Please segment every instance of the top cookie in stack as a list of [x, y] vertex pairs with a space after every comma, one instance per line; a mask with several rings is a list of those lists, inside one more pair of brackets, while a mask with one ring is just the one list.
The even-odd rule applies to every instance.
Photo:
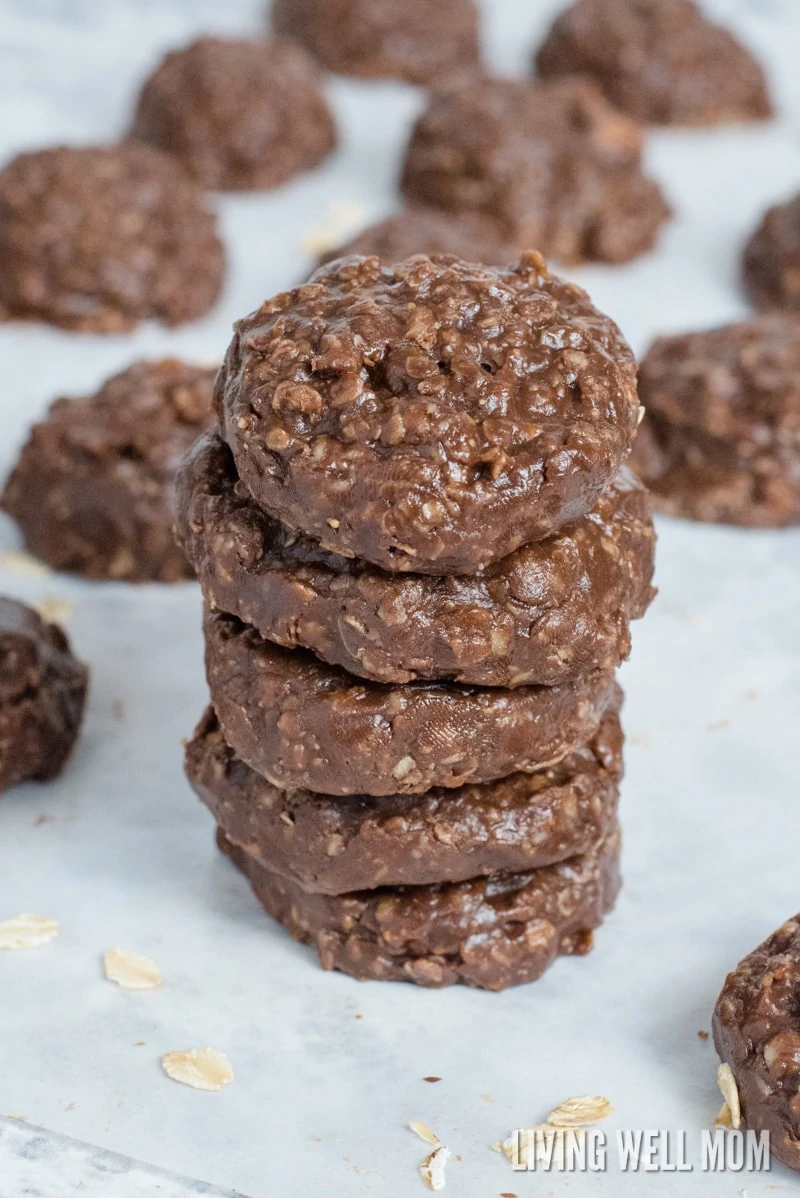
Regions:
[[[538, 976], [559, 952], [584, 951], [618, 888], [616, 802], [621, 765], [616, 666], [629, 653], [628, 625], [651, 601], [653, 534], [642, 487], [623, 467], [640, 418], [633, 356], [615, 325], [595, 309], [583, 291], [550, 275], [539, 255], [530, 253], [506, 271], [471, 265], [453, 257], [414, 257], [390, 269], [374, 257], [337, 260], [239, 322], [215, 389], [221, 435], [200, 440], [179, 477], [179, 536], [206, 594], [206, 662], [213, 704], [187, 753], [189, 778], [219, 819], [221, 843], [249, 875], [262, 902], [298, 938], [315, 942], [323, 963], [363, 977], [403, 978], [434, 986], [458, 980], [495, 989]], [[497, 855], [497, 829], [506, 820], [508, 846]], [[275, 820], [251, 818], [265, 805], [281, 813]], [[452, 856], [435, 849], [449, 838], [458, 843]], [[325, 868], [324, 856], [341, 857], [340, 868]]]

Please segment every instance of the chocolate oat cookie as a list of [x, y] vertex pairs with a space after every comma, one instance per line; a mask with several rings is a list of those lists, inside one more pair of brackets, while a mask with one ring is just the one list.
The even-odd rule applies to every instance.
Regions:
[[776, 527], [800, 521], [800, 322], [789, 316], [773, 315], [697, 333], [656, 340], [642, 363], [639, 376], [640, 395], [648, 411], [634, 447], [632, 462], [651, 489], [651, 498], [658, 509], [692, 518], [757, 527]]
[[654, 593], [651, 586], [655, 538], [645, 490], [625, 467], [588, 516], [552, 538], [521, 548], [473, 578], [386, 573], [357, 559], [343, 558], [288, 530], [262, 512], [237, 478], [229, 449], [213, 433], [198, 440], [178, 475], [178, 536], [211, 605], [255, 627], [265, 638], [290, 648], [303, 647], [356, 675], [384, 683], [439, 679], [486, 686], [558, 685], [597, 669], [613, 668], [629, 655], [629, 623], [644, 614]]
[[206, 187], [223, 190], [237, 190], [275, 187], [299, 172], [313, 168], [335, 147], [335, 123], [324, 97], [315, 64], [300, 47], [287, 40], [229, 40], [207, 37], [168, 54], [142, 87], [131, 136], [176, 155], [188, 173]]
[[428, 84], [460, 68], [475, 69], [479, 59], [478, 31], [479, 11], [475, 0], [383, 0], [273, 0], [272, 23], [276, 31], [299, 40], [330, 71], [365, 77], [398, 77], [413, 83]]
[[525, 687], [510, 691], [415, 683], [394, 687], [361, 681], [303, 651], [277, 647], [231, 616], [205, 611], [206, 665], [212, 701], [227, 741], [244, 761], [276, 786], [287, 789], [301, 788], [334, 795], [418, 793], [435, 786], [455, 787], [470, 782], [488, 782], [518, 770], [543, 769], [592, 736], [614, 694], [613, 672], [606, 670], [558, 687]]
[[124, 144], [117, 146], [51, 149], [20, 154], [0, 172], [0, 315], [8, 319], [33, 318], [83, 332], [116, 333], [133, 328], [141, 320], [156, 318], [172, 326], [204, 315], [218, 298], [225, 264], [214, 215], [206, 208], [202, 194], [172, 158], [144, 145]]
[[565, 264], [587, 261], [623, 263], [650, 249], [670, 210], [657, 184], [642, 173], [642, 136], [638, 125], [611, 107], [592, 83], [574, 79], [535, 83], [481, 77], [436, 94], [414, 127], [402, 175], [402, 189], [411, 202], [439, 207], [453, 214], [481, 213], [498, 221], [505, 238], [524, 249], [535, 249]]
[[416, 254], [434, 255], [451, 254], [469, 262], [500, 266], [516, 263], [523, 246], [511, 244], [492, 217], [476, 212], [449, 213], [433, 207], [408, 207], [366, 228], [347, 242], [321, 256], [320, 265], [347, 255], [375, 255], [388, 264], [399, 263]]
[[702, 126], [721, 122], [766, 119], [772, 112], [763, 70], [746, 48], [726, 29], [711, 23], [693, 0], [579, 0], [558, 16], [536, 56], [536, 67], [541, 77], [580, 76], [591, 79], [618, 108], [647, 123]]
[[284, 876], [307, 891], [336, 894], [388, 885], [419, 885], [463, 880], [504, 871], [517, 872], [540, 868], [586, 852], [607, 835], [616, 816], [623, 741], [619, 718], [620, 692], [615, 693], [590, 744], [573, 750], [559, 763], [539, 773], [511, 775], [501, 781], [451, 790], [436, 788], [419, 795], [329, 797], [305, 791], [278, 790], [243, 763], [227, 745], [212, 708], [207, 711], [187, 749], [186, 770], [193, 788], [210, 810], [225, 836], [265, 868]]
[[379, 889], [338, 896], [311, 895], [289, 880], [269, 871], [218, 834], [218, 843], [249, 879], [261, 904], [297, 940], [315, 946], [323, 969], [337, 969], [359, 979], [406, 981], [433, 988], [460, 983], [496, 991], [539, 978], [558, 955], [584, 954], [592, 948], [592, 933], [613, 906], [619, 890], [619, 832], [617, 828], [585, 855], [532, 872], [498, 875], [450, 884]]
[[769, 1132], [771, 1152], [790, 1168], [800, 1170], [800, 914], [788, 921], [749, 955], [728, 976], [716, 1005], [713, 1018], [714, 1043], [721, 1058], [730, 1065], [737, 1084], [742, 1114], [750, 1130]]
[[57, 399], [42, 422], [35, 425], [6, 486], [0, 504], [21, 526], [27, 548], [54, 567], [95, 579], [174, 582], [194, 575], [174, 536], [174, 476], [183, 455], [212, 420], [212, 393], [215, 370], [170, 359], [156, 362], [139, 362], [108, 380], [95, 395], [83, 399]]
[[589, 512], [628, 454], [637, 426], [639, 408], [633, 356], [616, 325], [593, 307], [584, 291], [549, 274], [540, 255], [529, 252], [509, 271], [469, 265], [453, 257], [414, 257], [392, 268], [374, 257], [339, 260], [317, 271], [309, 283], [274, 298], [239, 323], [217, 382], [216, 399], [224, 438], [231, 447], [241, 479], [263, 510], [341, 554], [358, 556], [384, 569], [441, 575], [473, 573], [532, 541], [547, 536]]
[[800, 460], [796, 453], [771, 452], [743, 463], [723, 444], [697, 431], [675, 428], [657, 418], [646, 417], [634, 448], [633, 463], [647, 484], [652, 507], [663, 514], [706, 522], [730, 524], [754, 528], [778, 528], [800, 523]]
[[45, 622], [34, 610], [12, 599], [0, 597], [0, 792], [24, 780], [48, 781], [54, 778], [62, 771], [73, 749], [82, 721], [88, 685], [88, 669], [72, 655], [67, 637], [57, 625]]
[[745, 248], [743, 262], [743, 271], [745, 286], [756, 307], [763, 310], [780, 309], [793, 313], [800, 313], [800, 193], [792, 201], [770, 208]]

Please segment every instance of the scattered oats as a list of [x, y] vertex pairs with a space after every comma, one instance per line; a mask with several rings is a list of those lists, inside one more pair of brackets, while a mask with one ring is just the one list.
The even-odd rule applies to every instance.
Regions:
[[578, 1149], [587, 1134], [582, 1126], [554, 1126], [550, 1124], [540, 1124], [513, 1132], [501, 1143], [493, 1144], [491, 1148], [504, 1154], [513, 1166], [520, 1169], [532, 1169], [536, 1163], [543, 1162], [558, 1169], [564, 1168], [566, 1159], [566, 1148], [569, 1136], [569, 1143]]
[[444, 1189], [446, 1184], [445, 1169], [450, 1156], [450, 1151], [446, 1146], [439, 1144], [425, 1159], [420, 1166], [420, 1173], [427, 1186], [433, 1191], [439, 1191]]
[[126, 950], [116, 949], [108, 949], [104, 955], [104, 966], [107, 979], [118, 984], [122, 989], [135, 990], [148, 990], [160, 986], [163, 980], [162, 975], [154, 961], [149, 957]]
[[349, 239], [364, 224], [365, 216], [363, 207], [354, 201], [336, 201], [328, 205], [324, 219], [320, 225], [308, 231], [301, 240], [302, 249], [310, 256], [316, 257], [336, 247], [342, 242]]
[[22, 551], [12, 550], [0, 551], [0, 567], [5, 568], [14, 573], [24, 576], [49, 576], [54, 572], [42, 561]]
[[714, 1121], [716, 1125], [728, 1128], [732, 1128], [733, 1126], [731, 1112], [727, 1102], [724, 1102], [721, 1107], [719, 1112]]
[[224, 1085], [233, 1081], [234, 1076], [232, 1068], [225, 1054], [214, 1048], [207, 1047], [202, 1049], [195, 1049], [166, 1053], [162, 1058], [162, 1066], [169, 1077], [178, 1082], [196, 1089], [207, 1091], [218, 1091]]
[[[737, 1084], [729, 1064], [723, 1063], [717, 1069], [717, 1080], [718, 1086], [729, 1111], [732, 1127], [738, 1130], [741, 1126], [741, 1111]], [[723, 1112], [721, 1111], [718, 1121]]]
[[413, 1121], [409, 1123], [410, 1129], [423, 1140], [432, 1145], [437, 1146], [441, 1143], [438, 1137], [425, 1123], [418, 1121]]
[[22, 913], [0, 923], [0, 949], [25, 949], [43, 946], [56, 938], [60, 930], [58, 922], [50, 917], [34, 914]]
[[547, 1118], [547, 1123], [555, 1127], [566, 1128], [582, 1127], [599, 1122], [609, 1117], [613, 1112], [613, 1107], [609, 1100], [602, 1096], [580, 1096], [568, 1099], [551, 1111]]
[[55, 596], [45, 596], [42, 600], [34, 605], [41, 618], [47, 622], [63, 624], [69, 622], [74, 613], [74, 606], [70, 601], [64, 598]]

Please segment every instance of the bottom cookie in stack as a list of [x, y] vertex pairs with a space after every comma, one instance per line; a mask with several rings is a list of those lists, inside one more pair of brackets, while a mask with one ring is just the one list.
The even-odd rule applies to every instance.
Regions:
[[621, 694], [618, 688], [592, 740], [541, 772], [516, 774], [497, 782], [409, 794], [338, 797], [278, 789], [241, 761], [227, 745], [212, 710], [208, 710], [187, 749], [187, 774], [197, 794], [209, 806], [219, 825], [218, 844], [248, 877], [261, 903], [296, 939], [316, 946], [322, 965], [362, 979], [405, 980], [434, 988], [458, 982], [495, 991], [540, 977], [558, 955], [581, 954], [591, 949], [592, 933], [612, 907], [619, 888], [620, 838], [616, 815], [622, 765]]

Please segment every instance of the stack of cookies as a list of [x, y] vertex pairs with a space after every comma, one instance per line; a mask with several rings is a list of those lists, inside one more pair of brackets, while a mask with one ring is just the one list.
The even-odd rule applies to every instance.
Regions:
[[478, 267], [452, 257], [415, 257], [389, 268], [374, 257], [339, 259], [239, 322], [215, 389], [220, 432], [200, 438], [178, 477], [178, 532], [205, 594], [206, 663], [212, 703], [187, 750], [188, 778], [217, 821], [219, 844], [247, 875], [264, 907], [298, 939], [316, 945], [322, 964], [362, 978], [403, 979], [434, 987], [459, 981], [495, 990], [538, 977], [558, 954], [585, 952], [619, 888], [618, 788], [622, 766], [616, 666], [629, 654], [629, 621], [643, 614], [651, 598], [653, 535], [644, 489], [624, 467], [639, 421], [635, 362], [616, 325], [594, 308], [583, 291], [550, 275], [540, 255], [529, 253], [511, 270]]

